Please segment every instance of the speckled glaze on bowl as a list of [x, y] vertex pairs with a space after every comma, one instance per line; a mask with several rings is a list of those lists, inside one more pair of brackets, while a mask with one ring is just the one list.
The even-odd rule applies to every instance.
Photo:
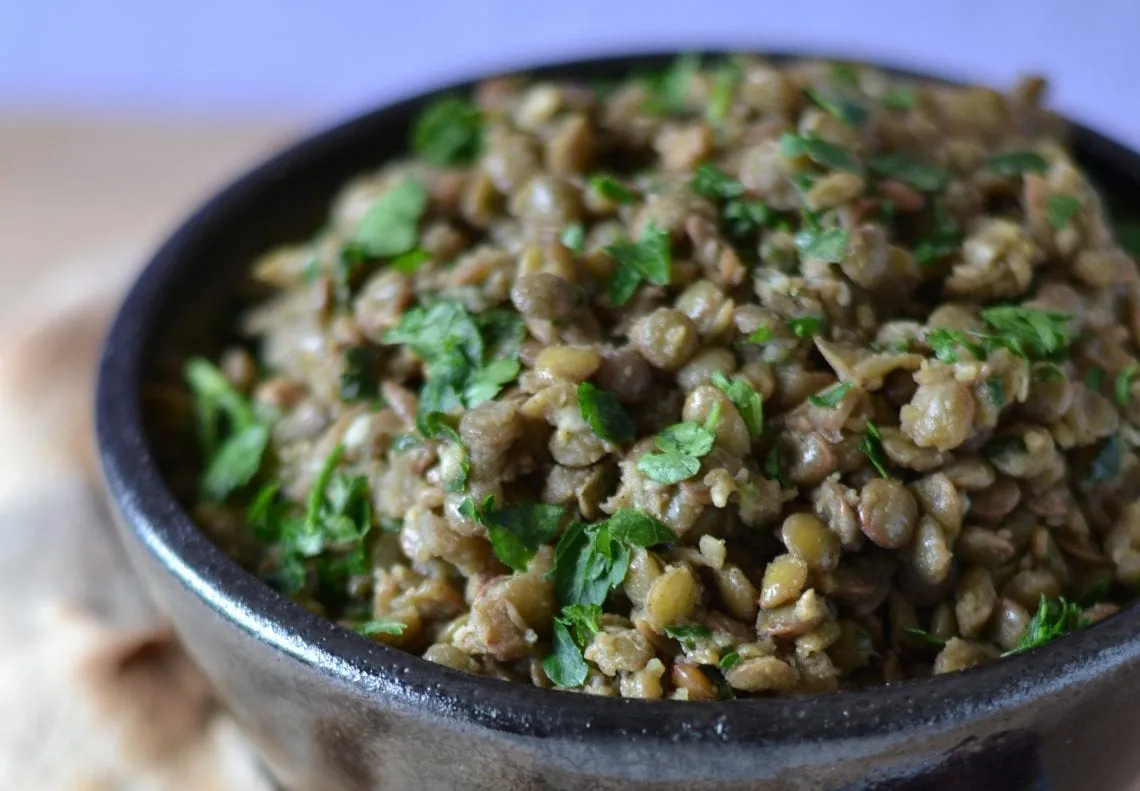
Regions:
[[[191, 520], [177, 498], [188, 439], [165, 434], [146, 394], [150, 382], [174, 381], [186, 353], [217, 350], [243, 297], [246, 270], [255, 255], [278, 243], [305, 238], [321, 224], [337, 187], [403, 148], [408, 124], [429, 97], [421, 96], [388, 106], [315, 136], [259, 167], [207, 203], [155, 255], [129, 293], [106, 340], [97, 389], [97, 430], [104, 475], [133, 563], [280, 783], [291, 791], [366, 791], [418, 789], [702, 789], [922, 791], [962, 790], [1116, 791], [1140, 775], [1140, 610], [1137, 606], [1047, 648], [946, 677], [808, 698], [698, 703], [602, 699], [483, 679], [432, 664], [345, 631], [279, 595], [224, 555]], [[1140, 155], [1078, 126], [1072, 138], [1081, 161], [1103, 186], [1117, 193], [1140, 190]], [[531, 70], [536, 76], [611, 76], [666, 63], [664, 55], [591, 60]]]

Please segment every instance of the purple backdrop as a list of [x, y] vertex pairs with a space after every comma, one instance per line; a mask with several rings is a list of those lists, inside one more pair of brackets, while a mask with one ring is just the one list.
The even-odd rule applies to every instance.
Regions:
[[197, 0], [191, 3], [148, 0], [0, 0], [0, 111], [40, 106], [173, 113], [302, 114], [319, 122], [351, 112], [368, 103], [471, 71], [584, 53], [708, 45], [801, 48], [852, 55], [868, 55], [1005, 84], [1022, 70], [1045, 70], [1055, 78], [1055, 105], [1135, 144], [1140, 144], [1140, 49], [1134, 43], [1140, 27], [1140, 3], [1130, 0], [989, 0], [790, 3], [750, 0], [702, 0], [696, 3], [667, 0], [580, 0], [564, 3], [491, 0], [476, 2], [371, 0]]

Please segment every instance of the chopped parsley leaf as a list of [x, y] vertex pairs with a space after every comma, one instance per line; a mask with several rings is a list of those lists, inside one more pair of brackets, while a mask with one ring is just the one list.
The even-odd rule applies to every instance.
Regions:
[[733, 650], [721, 657], [717, 665], [720, 670], [728, 670], [737, 665], [741, 661], [741, 657], [737, 651]]
[[957, 224], [940, 203], [935, 203], [933, 213], [933, 228], [917, 242], [914, 251], [915, 262], [922, 266], [926, 266], [935, 263], [959, 250], [963, 239], [963, 235]]
[[560, 616], [556, 616], [553, 623], [552, 653], [544, 658], [542, 665], [547, 676], [557, 687], [572, 688], [582, 685], [588, 676], [589, 668], [571, 634], [569, 621]]
[[412, 274], [417, 271], [422, 264], [431, 259], [432, 255], [422, 248], [415, 248], [407, 252], [400, 254], [391, 260], [390, 267], [395, 270], [405, 274]]
[[576, 255], [580, 256], [584, 253], [585, 247], [585, 231], [582, 223], [573, 223], [565, 227], [560, 236], [560, 241], [562, 245]]
[[871, 156], [867, 162], [870, 170], [882, 177], [896, 180], [923, 192], [933, 192], [938, 190], [947, 182], [948, 174], [940, 168], [924, 164], [898, 153], [883, 153]]
[[715, 165], [705, 163], [699, 166], [690, 183], [690, 187], [696, 194], [711, 200], [727, 200], [741, 196], [745, 190], [741, 182], [731, 178]]
[[999, 408], [1003, 406], [1005, 402], [1005, 389], [1002, 380], [998, 378], [992, 378], [985, 381], [983, 384], [984, 389], [992, 405]]
[[649, 223], [642, 232], [639, 241], [620, 240], [603, 248], [605, 252], [617, 262], [618, 266], [611, 275], [609, 285], [609, 294], [614, 306], [626, 304], [643, 280], [662, 286], [670, 284], [672, 263], [669, 232]]
[[1132, 383], [1140, 374], [1140, 365], [1134, 363], [1129, 365], [1123, 370], [1118, 375], [1114, 383], [1114, 399], [1117, 405], [1121, 407], [1127, 407], [1131, 400], [1131, 391]]
[[809, 134], [799, 135], [786, 131], [779, 140], [780, 151], [786, 159], [806, 157], [821, 166], [829, 169], [856, 172], [860, 170], [858, 163], [850, 153], [838, 145]]
[[749, 333], [742, 342], [748, 344], [762, 345], [771, 340], [773, 336], [771, 328], [767, 325], [763, 325]]
[[917, 627], [911, 627], [903, 630], [904, 633], [914, 638], [927, 645], [940, 648], [945, 646], [946, 641], [933, 635], [925, 630]]
[[714, 371], [710, 377], [710, 382], [724, 393], [736, 408], [752, 437], [758, 437], [763, 431], [763, 399], [750, 383], [742, 377], [734, 376], [730, 378], [720, 371]]
[[777, 482], [784, 485], [778, 448], [773, 445], [765, 455], [763, 471], [766, 478]]
[[805, 92], [809, 98], [835, 118], [848, 126], [855, 128], [861, 127], [866, 121], [868, 116], [868, 111], [862, 104], [848, 99], [827, 97], [812, 89], [806, 89]]
[[[1105, 368], [1094, 364], [1086, 373], [1084, 379], [1084, 383], [1087, 389], [1095, 391], [1099, 391], [1103, 384], [1106, 373]], [[1119, 379], [1116, 386], [1119, 387]]]
[[350, 246], [367, 257], [380, 258], [399, 256], [414, 250], [418, 241], [418, 223], [427, 206], [427, 192], [419, 182], [411, 178], [407, 178], [379, 196], [362, 218], [350, 241]]
[[339, 378], [339, 391], [341, 399], [347, 402], [356, 402], [376, 399], [380, 396], [379, 387], [380, 383], [379, 372], [381, 357], [379, 349], [371, 346], [364, 345], [347, 348], [344, 354], [344, 368]]
[[831, 77], [834, 82], [844, 87], [858, 89], [859, 87], [859, 71], [857, 67], [851, 64], [837, 62], [830, 65]]
[[679, 625], [664, 626], [664, 631], [666, 635], [676, 640], [687, 648], [692, 648], [698, 640], [709, 639], [711, 636], [711, 631], [706, 627], [702, 625], [688, 625], [683, 624]]
[[664, 484], [675, 484], [693, 477], [700, 471], [700, 459], [711, 451], [715, 442], [715, 430], [720, 414], [720, 403], [713, 406], [704, 425], [686, 421], [665, 428], [653, 438], [658, 451], [644, 454], [638, 460], [637, 469], [651, 479]]
[[826, 322], [824, 317], [820, 316], [802, 316], [787, 319], [785, 323], [788, 329], [797, 337], [804, 339], [808, 339], [814, 336], [822, 333]]
[[852, 381], [845, 381], [822, 392], [808, 397], [808, 401], [813, 405], [820, 408], [830, 409], [834, 409], [839, 406], [853, 386]]
[[386, 635], [402, 635], [407, 628], [406, 624], [396, 621], [374, 620], [369, 620], [352, 626], [352, 630], [364, 636], [369, 636], [381, 634]]
[[820, 260], [829, 263], [841, 263], [847, 252], [849, 241], [847, 231], [837, 227], [824, 227], [811, 223], [804, 226], [794, 237], [796, 247], [802, 257], [810, 259]]
[[677, 57], [663, 73], [646, 78], [646, 87], [649, 94], [641, 109], [656, 115], [676, 115], [685, 114], [689, 108], [689, 95], [693, 79], [700, 71], [700, 58], [697, 54], [687, 53]]
[[887, 468], [887, 459], [882, 446], [882, 439], [881, 434], [876, 424], [870, 420], [866, 420], [866, 432], [859, 446], [859, 450], [866, 455], [882, 478], [890, 478]]
[[998, 175], [1008, 177], [1019, 176], [1027, 172], [1044, 172], [1047, 168], [1047, 163], [1043, 157], [1032, 151], [1025, 150], [1008, 152], [991, 156], [986, 159], [986, 164], [988, 168]]
[[484, 526], [495, 555], [499, 560], [516, 571], [525, 571], [534, 555], [542, 545], [553, 538], [559, 531], [565, 512], [562, 506], [537, 503], [523, 503], [516, 506], [495, 510], [495, 497], [489, 494], [480, 505], [469, 498], [463, 499], [458, 508], [461, 515]]
[[483, 118], [478, 108], [467, 99], [452, 96], [442, 98], [429, 105], [420, 115], [412, 129], [412, 147], [417, 155], [437, 165], [463, 165], [472, 163], [481, 153], [483, 141]]
[[609, 174], [600, 173], [589, 177], [590, 188], [600, 196], [614, 203], [625, 204], [633, 203], [637, 200], [637, 196], [631, 189]]
[[882, 105], [891, 109], [898, 109], [902, 110], [915, 108], [918, 98], [916, 90], [912, 87], [908, 86], [892, 86], [883, 93], [880, 99]]
[[646, 548], [675, 541], [675, 534], [656, 519], [633, 509], [621, 509], [608, 520], [589, 524], [577, 522], [570, 525], [562, 535], [555, 549], [553, 577], [556, 596], [561, 606], [576, 604], [601, 606], [612, 589], [621, 584], [628, 569], [631, 546]]
[[636, 425], [614, 393], [600, 388], [585, 380], [577, 387], [577, 396], [582, 416], [595, 434], [603, 439], [617, 443], [629, 442], [636, 437]]
[[563, 608], [561, 616], [571, 630], [572, 635], [576, 644], [583, 649], [589, 645], [593, 638], [600, 630], [600, 620], [603, 613], [600, 606], [592, 604], [571, 604]]
[[1017, 646], [1013, 649], [1004, 653], [1003, 657], [1016, 654], [1042, 646], [1064, 635], [1088, 626], [1090, 622], [1078, 604], [1067, 601], [1063, 596], [1057, 599], [1047, 599], [1043, 594], [1040, 599], [1038, 610], [1031, 620]]
[[192, 358], [185, 366], [184, 375], [195, 398], [198, 434], [206, 462], [201, 481], [202, 494], [209, 500], [219, 502], [250, 482], [260, 469], [269, 443], [270, 427], [266, 416], [258, 414], [244, 396], [235, 389], [217, 367], [203, 358]]
[[1079, 211], [1081, 206], [1080, 199], [1067, 195], [1052, 195], [1047, 199], [1046, 213], [1049, 224], [1056, 230], [1060, 230], [1067, 226]]
[[1074, 336], [1067, 325], [1071, 318], [1068, 314], [1041, 309], [1016, 306], [999, 306], [981, 310], [979, 314], [993, 332], [936, 329], [926, 332], [926, 342], [943, 362], [954, 362], [958, 360], [957, 347], [966, 348], [977, 360], [984, 360], [994, 349], [1005, 348], [1026, 360], [1052, 362], [1062, 359]]
[[732, 102], [736, 88], [741, 78], [741, 71], [739, 65], [733, 61], [726, 61], [718, 65], [713, 75], [713, 80], [705, 116], [707, 121], [714, 127], [719, 127], [726, 119], [732, 106]]

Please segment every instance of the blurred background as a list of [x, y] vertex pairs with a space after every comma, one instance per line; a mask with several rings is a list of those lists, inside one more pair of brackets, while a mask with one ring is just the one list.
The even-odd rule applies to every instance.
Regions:
[[477, 72], [584, 54], [707, 46], [789, 49], [874, 58], [1004, 85], [1024, 71], [1042, 71], [1054, 78], [1054, 106], [1134, 144], [1140, 144], [1140, 103], [1136, 102], [1140, 53], [1133, 43], [1140, 26], [1140, 2], [1075, 3], [1068, 0], [956, 0], [952, 2], [770, 2], [766, 0], [582, 0], [559, 4], [506, 0], [400, 3], [383, 0], [199, 0], [193, 3], [140, 0], [0, 0], [0, 310], [29, 284], [75, 255], [140, 256], [181, 213], [225, 178], [294, 136], [395, 96]]

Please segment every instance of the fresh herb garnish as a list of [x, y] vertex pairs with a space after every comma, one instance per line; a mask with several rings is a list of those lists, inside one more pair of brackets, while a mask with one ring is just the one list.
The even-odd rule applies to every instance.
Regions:
[[810, 134], [799, 135], [786, 131], [781, 137], [779, 143], [780, 150], [785, 158], [792, 159], [807, 157], [820, 166], [831, 169], [856, 172], [861, 168], [851, 154], [841, 147]]
[[711, 636], [711, 631], [706, 627], [702, 625], [689, 625], [682, 624], [676, 625], [665, 626], [664, 631], [666, 635], [678, 641], [686, 648], [692, 648], [698, 640], [709, 639]]
[[1052, 195], [1047, 199], [1046, 210], [1048, 222], [1055, 230], [1060, 230], [1067, 226], [1080, 209], [1081, 204], [1078, 198], [1066, 195]]
[[1044, 172], [1047, 168], [1047, 163], [1043, 157], [1032, 151], [1014, 151], [990, 156], [985, 160], [988, 168], [998, 175], [1008, 177], [1019, 176], [1027, 172]]
[[999, 348], [1006, 348], [1017, 356], [1033, 361], [1056, 361], [1063, 358], [1067, 347], [1075, 337], [1067, 325], [1071, 318], [1068, 314], [1041, 309], [1015, 306], [1000, 306], [981, 310], [979, 314], [993, 332], [938, 329], [927, 332], [926, 341], [939, 359], [945, 362], [956, 362], [958, 358], [957, 347], [965, 348], [980, 361], [986, 359], [988, 354]]
[[729, 377], [719, 371], [714, 371], [710, 377], [710, 382], [724, 393], [732, 403], [739, 413], [752, 437], [758, 437], [763, 432], [763, 402], [762, 398], [748, 381], [739, 376]]
[[468, 100], [453, 96], [439, 99], [424, 110], [417, 120], [412, 132], [412, 147], [417, 155], [435, 164], [442, 165], [468, 165], [480, 155], [482, 146], [482, 115], [478, 108]]
[[914, 251], [915, 262], [922, 266], [930, 265], [958, 251], [962, 243], [963, 235], [957, 224], [942, 204], [935, 202], [933, 212], [933, 228], [917, 242]]
[[848, 233], [844, 229], [836, 227], [824, 227], [814, 223], [805, 223], [804, 227], [796, 233], [794, 239], [797, 250], [803, 258], [819, 260], [829, 263], [841, 263], [848, 250], [849, 240]]
[[1131, 388], [1133, 380], [1140, 376], [1140, 365], [1132, 363], [1119, 373], [1115, 380], [1113, 390], [1115, 403], [1122, 408], [1128, 406], [1131, 400]]
[[782, 485], [784, 485], [778, 448], [774, 444], [768, 451], [765, 456], [763, 469], [764, 475], [767, 479], [775, 481]]
[[[1084, 383], [1087, 389], [1095, 391], [1100, 391], [1107, 373], [1104, 368], [1098, 365], [1093, 365], [1086, 373], [1084, 377]], [[1117, 385], [1119, 388], [1119, 379]]]
[[516, 571], [525, 571], [530, 561], [541, 546], [553, 538], [559, 531], [565, 512], [562, 506], [537, 503], [524, 503], [511, 507], [495, 510], [495, 497], [488, 494], [480, 505], [469, 498], [464, 499], [459, 506], [459, 514], [484, 526], [494, 553], [499, 560]]
[[830, 409], [834, 409], [839, 406], [853, 386], [852, 381], [845, 381], [822, 392], [808, 397], [808, 401], [813, 405], [820, 408]]
[[741, 657], [737, 651], [733, 650], [721, 657], [717, 665], [720, 670], [728, 670], [737, 665], [741, 661]]
[[441, 300], [428, 307], [413, 308], [402, 315], [399, 324], [384, 335], [385, 344], [405, 344], [426, 362], [426, 381], [420, 393], [418, 424], [424, 434], [424, 416], [434, 412], [448, 413], [462, 406], [470, 408], [495, 397], [504, 385], [515, 379], [521, 369], [516, 355], [525, 331], [521, 316], [505, 311], [493, 311], [483, 314], [470, 314], [460, 302]]
[[355, 346], [344, 350], [344, 368], [339, 379], [339, 391], [341, 399], [347, 402], [353, 402], [377, 399], [380, 395], [379, 390], [380, 381], [379, 366], [381, 361], [380, 350], [371, 346]]
[[689, 421], [684, 421], [665, 428], [653, 438], [658, 451], [644, 454], [638, 460], [637, 469], [651, 479], [664, 484], [675, 484], [693, 477], [699, 472], [701, 459], [711, 451], [715, 442], [715, 431], [720, 415], [720, 402], [713, 406], [704, 425]]
[[392, 259], [389, 266], [393, 269], [404, 274], [413, 274], [419, 269], [421, 265], [432, 258], [431, 254], [422, 248], [415, 248]]
[[184, 375], [194, 395], [199, 438], [206, 461], [201, 481], [201, 491], [207, 499], [219, 502], [250, 482], [258, 472], [269, 443], [270, 425], [266, 416], [258, 414], [250, 403], [230, 383], [216, 366], [202, 358], [193, 358], [186, 363]]
[[909, 86], [892, 86], [883, 93], [880, 99], [883, 106], [892, 109], [897, 109], [902, 110], [911, 109], [916, 106], [918, 97], [915, 89]]
[[773, 337], [771, 328], [766, 325], [762, 325], [747, 335], [741, 343], [758, 345], [762, 345], [770, 341]]
[[739, 65], [733, 61], [725, 61], [718, 65], [713, 75], [713, 82], [710, 92], [709, 102], [706, 108], [706, 119], [713, 127], [719, 127], [727, 117], [732, 105], [733, 96], [741, 77], [741, 71]]
[[820, 316], [802, 316], [786, 319], [785, 323], [788, 329], [797, 337], [804, 339], [809, 339], [816, 335], [821, 334], [826, 323], [824, 317]]
[[940, 168], [915, 161], [901, 154], [893, 153], [884, 153], [871, 156], [868, 160], [870, 170], [882, 177], [896, 180], [923, 192], [933, 192], [939, 190], [946, 182], [948, 174]]
[[594, 433], [603, 439], [618, 443], [630, 442], [636, 435], [636, 425], [617, 398], [612, 392], [597, 387], [588, 381], [584, 381], [576, 388], [581, 415]]
[[903, 628], [904, 633], [928, 645], [940, 648], [945, 646], [946, 641], [932, 634], [925, 630], [918, 627]]
[[631, 189], [609, 174], [600, 173], [589, 177], [589, 185], [596, 193], [607, 200], [621, 204], [628, 204], [637, 201], [637, 196]]
[[739, 242], [770, 222], [771, 212], [761, 200], [745, 197], [745, 189], [742, 183], [730, 177], [714, 165], [704, 164], [699, 167], [690, 183], [690, 187], [696, 194], [721, 204], [721, 214], [722, 226], [729, 237]]
[[402, 635], [407, 628], [406, 624], [396, 621], [374, 620], [369, 620], [352, 626], [352, 630], [362, 635], [368, 636], [380, 634], [389, 635]]
[[646, 548], [675, 541], [676, 535], [659, 521], [635, 509], [622, 508], [608, 520], [589, 524], [577, 522], [570, 525], [562, 535], [555, 549], [553, 577], [556, 596], [562, 606], [577, 604], [601, 606], [611, 590], [622, 583], [628, 569], [631, 546]]
[[650, 223], [643, 229], [639, 241], [620, 240], [603, 248], [605, 252], [617, 262], [618, 266], [611, 275], [609, 283], [609, 297], [615, 306], [625, 305], [644, 279], [658, 286], [668, 285], [671, 281], [671, 268], [672, 264], [669, 232]]
[[677, 57], [664, 72], [644, 79], [649, 94], [644, 103], [642, 109], [649, 113], [657, 115], [678, 115], [686, 113], [689, 108], [689, 94], [693, 79], [699, 73], [700, 67], [700, 57], [688, 52]]
[[411, 178], [407, 178], [382, 194], [365, 213], [350, 240], [350, 246], [367, 257], [383, 258], [401, 255], [415, 250], [419, 237], [418, 224], [427, 206], [427, 193], [419, 182]]
[[868, 116], [868, 111], [863, 105], [850, 99], [827, 97], [812, 89], [805, 89], [807, 96], [836, 119], [849, 126], [855, 128], [861, 127], [866, 121]]
[[571, 633], [569, 620], [561, 616], [555, 616], [553, 625], [552, 653], [543, 659], [543, 669], [547, 676], [557, 687], [572, 688], [582, 685], [588, 676], [589, 667]]
[[1091, 462], [1087, 478], [1087, 482], [1094, 485], [1112, 480], [1119, 474], [1123, 455], [1123, 444], [1116, 434], [1110, 436], [1104, 441]]
[[560, 236], [560, 241], [563, 246], [578, 256], [582, 255], [585, 249], [585, 231], [582, 223], [574, 223], [565, 227]]
[[729, 200], [741, 196], [745, 190], [743, 184], [737, 180], [731, 178], [715, 165], [705, 163], [699, 166], [690, 182], [690, 187], [697, 195], [712, 200]]
[[1088, 626], [1090, 622], [1084, 615], [1081, 608], [1075, 603], [1068, 602], [1065, 598], [1049, 599], [1042, 595], [1039, 602], [1038, 610], [1031, 620], [1016, 648], [1004, 653], [1003, 657], [1016, 654], [1042, 646], [1064, 635]]
[[1002, 380], [998, 378], [992, 378], [985, 381], [983, 384], [985, 391], [992, 405], [999, 408], [1003, 406], [1005, 402], [1005, 389]]
[[865, 424], [866, 432], [858, 448], [866, 455], [881, 477], [890, 478], [887, 468], [887, 459], [882, 446], [882, 439], [881, 434], [876, 424], [868, 419]]
[[859, 72], [856, 66], [847, 63], [835, 62], [830, 65], [831, 77], [834, 82], [844, 87], [855, 89], [859, 89]]

